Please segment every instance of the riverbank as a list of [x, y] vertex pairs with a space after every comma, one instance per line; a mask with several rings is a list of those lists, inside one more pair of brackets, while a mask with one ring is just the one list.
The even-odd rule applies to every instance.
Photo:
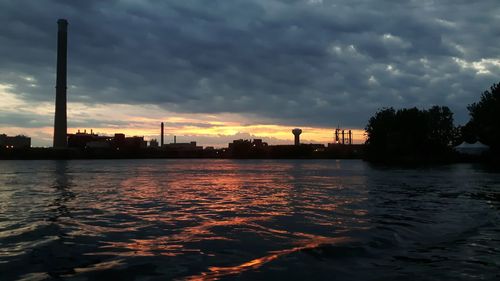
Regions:
[[65, 149], [43, 148], [15, 149], [6, 149], [0, 150], [0, 159], [5, 160], [39, 160], [62, 159], [164, 159], [187, 158], [192, 159], [196, 158], [205, 159], [363, 159], [364, 146], [359, 145], [333, 147], [320, 150], [311, 149], [307, 146], [284, 146], [277, 149], [258, 151], [251, 150], [247, 151], [232, 151], [228, 149], [210, 149], [188, 150], [180, 150], [149, 148], [130, 150], [96, 149]]

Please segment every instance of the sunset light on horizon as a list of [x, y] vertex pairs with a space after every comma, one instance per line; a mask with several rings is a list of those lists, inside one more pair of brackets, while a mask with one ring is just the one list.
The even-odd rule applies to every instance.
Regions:
[[[145, 140], [160, 139], [160, 123], [165, 122], [165, 135], [168, 143], [176, 135], [179, 142], [186, 142], [195, 141], [200, 145], [205, 146], [224, 147], [234, 139], [252, 139], [259, 138], [271, 144], [289, 144], [293, 142], [293, 137], [291, 130], [296, 127], [301, 127], [303, 131], [302, 139], [304, 143], [333, 143], [334, 130], [338, 126], [333, 124], [331, 128], [307, 126], [295, 126], [276, 124], [272, 124], [269, 119], [260, 118], [256, 116], [245, 116], [233, 113], [200, 114], [190, 113], [177, 113], [168, 111], [161, 107], [153, 105], [107, 104], [97, 105], [69, 101], [68, 106], [68, 133], [73, 133], [86, 131], [90, 133], [91, 129], [95, 134], [112, 136], [116, 133], [123, 133], [129, 136], [144, 136]], [[15, 135], [24, 134], [32, 136], [34, 146], [51, 146], [53, 131], [53, 102], [41, 102], [35, 105], [17, 97], [11, 90], [10, 85], [0, 84], [0, 98], [3, 102], [1, 106], [3, 114], [17, 114], [25, 117], [23, 127], [17, 127], [13, 126], [3, 129], [4, 133]], [[364, 129], [356, 128], [341, 128], [347, 130], [351, 129], [353, 134], [353, 143], [361, 144], [365, 141]]]

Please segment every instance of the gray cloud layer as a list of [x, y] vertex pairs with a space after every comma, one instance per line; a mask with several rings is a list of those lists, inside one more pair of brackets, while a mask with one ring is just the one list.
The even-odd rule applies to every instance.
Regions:
[[[283, 124], [318, 126], [334, 126], [339, 123], [348, 126], [363, 127], [370, 116], [379, 108], [387, 106], [403, 107], [414, 106], [425, 107], [436, 104], [451, 106], [460, 122], [467, 118], [466, 105], [477, 100], [481, 91], [500, 80], [500, 16], [500, 7], [497, 0], [472, 1], [462, 0], [397, 0], [374, 1], [350, 0], [327, 1], [297, 0], [127, 1], [34, 1], [0, 1], [0, 83], [15, 85], [13, 91], [23, 99], [35, 102], [54, 100], [56, 19], [62, 17], [69, 19], [69, 100], [96, 103], [160, 104], [171, 111], [205, 113], [233, 112], [274, 119]], [[34, 77], [34, 82], [26, 81], [25, 76]]]

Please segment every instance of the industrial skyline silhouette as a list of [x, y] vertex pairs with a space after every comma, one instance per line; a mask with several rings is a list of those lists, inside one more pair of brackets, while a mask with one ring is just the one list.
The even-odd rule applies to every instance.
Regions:
[[[68, 27], [68, 19], [59, 19], [57, 22], [58, 26], [57, 39], [57, 60], [56, 83], [55, 114], [54, 124], [53, 147], [59, 149], [68, 148], [68, 137], [72, 145], [78, 147], [85, 147], [85, 141], [92, 142], [101, 141], [105, 141], [107, 137], [98, 137], [92, 133], [88, 135], [79, 132], [75, 134], [68, 135], [67, 130], [67, 61]], [[294, 136], [294, 146], [300, 146], [300, 135], [303, 131], [297, 127], [291, 131]], [[165, 147], [164, 136], [164, 122], [161, 122], [160, 141], [160, 148]], [[349, 144], [352, 144], [351, 134], [349, 136]], [[344, 139], [344, 131], [342, 131], [342, 139]], [[176, 142], [174, 139], [174, 145]]]

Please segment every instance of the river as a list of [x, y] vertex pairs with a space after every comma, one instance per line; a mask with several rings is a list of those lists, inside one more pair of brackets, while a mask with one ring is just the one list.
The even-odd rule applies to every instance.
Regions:
[[47, 280], [60, 278], [70, 280], [224, 280], [237, 278], [243, 280], [500, 280], [500, 173], [475, 164], [459, 164], [412, 168], [401, 168], [374, 166], [359, 160], [77, 160], [73, 161], [0, 161], [0, 280]]

